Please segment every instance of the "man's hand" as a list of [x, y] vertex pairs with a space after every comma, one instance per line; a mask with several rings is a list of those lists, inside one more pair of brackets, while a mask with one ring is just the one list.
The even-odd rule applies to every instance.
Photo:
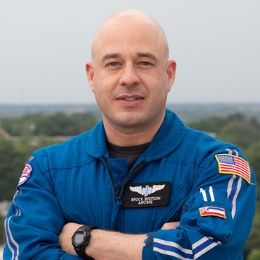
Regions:
[[59, 242], [62, 249], [63, 250], [68, 253], [73, 255], [77, 255], [77, 254], [74, 249], [72, 244], [72, 240], [71, 239], [74, 233], [81, 225], [76, 223], [67, 223], [63, 228], [59, 236]]

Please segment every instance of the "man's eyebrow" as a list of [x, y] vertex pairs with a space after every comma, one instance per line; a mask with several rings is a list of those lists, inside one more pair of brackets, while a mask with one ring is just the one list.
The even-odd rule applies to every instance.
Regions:
[[137, 53], [137, 56], [140, 58], [147, 58], [151, 59], [155, 61], [157, 60], [156, 56], [151, 53]]
[[120, 54], [116, 53], [111, 53], [109, 54], [105, 54], [102, 58], [102, 62], [103, 62], [108, 59], [115, 58], [119, 58], [120, 56]]
[[[139, 58], [147, 58], [151, 59], [155, 61], [157, 60], [156, 56], [151, 53], [139, 52], [137, 54], [138, 59]], [[118, 53], [108, 53], [110, 54], [105, 54], [102, 58], [102, 62], [103, 62], [109, 59], [118, 58], [122, 56]]]

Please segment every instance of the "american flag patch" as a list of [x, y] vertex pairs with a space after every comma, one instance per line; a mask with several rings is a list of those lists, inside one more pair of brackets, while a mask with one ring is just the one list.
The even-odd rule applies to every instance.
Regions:
[[249, 184], [251, 177], [249, 163], [242, 158], [238, 156], [226, 154], [217, 154], [219, 155], [215, 155], [216, 161], [217, 159], [218, 165], [219, 173], [226, 174], [232, 174], [237, 175], [241, 177], [247, 181]]
[[205, 207], [199, 208], [200, 216], [204, 217], [207, 216], [213, 216], [222, 218], [226, 219], [226, 215], [225, 210], [224, 208], [209, 206]]

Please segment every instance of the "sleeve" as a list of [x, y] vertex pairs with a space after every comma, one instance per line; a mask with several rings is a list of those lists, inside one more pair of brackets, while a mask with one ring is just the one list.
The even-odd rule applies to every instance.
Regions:
[[49, 175], [49, 171], [47, 167], [47, 160], [44, 155], [39, 156], [35, 155], [26, 164], [19, 181], [17, 189], [5, 220], [5, 227], [7, 243], [5, 246], [3, 256], [5, 260], [12, 259], [79, 259], [77, 256], [70, 255], [61, 250], [59, 243], [59, 235], [65, 223], [65, 219], [61, 208], [55, 197], [55, 193]]
[[148, 234], [143, 248], [142, 259], [204, 259], [208, 260], [227, 259], [243, 259], [243, 248], [248, 237], [255, 212], [256, 196], [256, 181], [253, 172], [248, 163], [244, 158], [244, 155], [236, 150], [229, 149], [229, 153], [220, 151], [209, 156], [200, 166], [194, 179], [194, 183], [193, 188], [183, 208], [180, 224], [176, 229], [166, 230], [159, 230]]

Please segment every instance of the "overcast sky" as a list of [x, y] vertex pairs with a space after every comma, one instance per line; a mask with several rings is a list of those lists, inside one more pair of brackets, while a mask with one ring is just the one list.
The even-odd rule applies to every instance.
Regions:
[[103, 20], [117, 11], [128, 8], [140, 9], [153, 16], [164, 28], [168, 37], [171, 55], [177, 62], [177, 78], [173, 89], [169, 95], [168, 101], [172, 103], [189, 102], [197, 103], [228, 102], [260, 102], [260, 0], [254, 0], [124, 0], [95, 1], [79, 0], [46, 0], [42, 1], [30, 0], [14, 0], [10, 1], [0, 0], [0, 104], [63, 103], [94, 103], [94, 98], [87, 84], [84, 68], [85, 62], [90, 59], [90, 45], [94, 33]]

